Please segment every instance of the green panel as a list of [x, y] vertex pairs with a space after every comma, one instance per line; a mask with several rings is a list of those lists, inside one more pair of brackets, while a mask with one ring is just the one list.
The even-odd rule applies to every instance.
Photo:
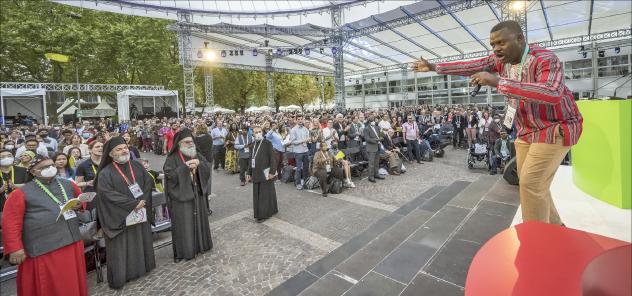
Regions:
[[581, 190], [598, 199], [621, 208], [630, 209], [632, 202], [632, 100], [628, 100], [584, 101], [579, 101], [578, 105], [584, 119], [583, 130], [579, 143], [572, 148], [573, 181]]

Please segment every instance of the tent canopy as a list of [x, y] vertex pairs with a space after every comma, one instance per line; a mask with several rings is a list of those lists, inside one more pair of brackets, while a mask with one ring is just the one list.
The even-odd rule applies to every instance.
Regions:
[[45, 99], [46, 93], [45, 89], [26, 89], [4, 88], [0, 88], [0, 111], [1, 115], [0, 119], [3, 126], [7, 123], [5, 121], [6, 116], [14, 117], [18, 113], [37, 119], [41, 123], [48, 124], [48, 117], [46, 113], [46, 103]]
[[[172, 112], [175, 112], [177, 117], [179, 117], [179, 112], [178, 93], [174, 90], [127, 90], [118, 93], [117, 96], [118, 118], [119, 121], [128, 121], [132, 117], [142, 114], [149, 114], [156, 115], [160, 113], [156, 110], [162, 110], [165, 108], [171, 109]], [[157, 102], [156, 97], [161, 100]], [[135, 110], [130, 110], [135, 106]]]
[[[274, 57], [273, 69], [290, 69], [331, 74], [333, 70], [332, 44], [323, 45], [325, 40], [331, 38], [331, 7], [341, 5], [343, 13], [342, 28], [345, 40], [344, 55], [345, 77], [363, 73], [398, 69], [422, 56], [427, 59], [440, 59], [474, 53], [486, 53], [490, 50], [489, 41], [490, 29], [499, 22], [501, 13], [497, 1], [472, 0], [400, 1], [224, 1], [170, 1], [148, 0], [140, 1], [54, 0], [56, 2], [93, 9], [135, 15], [172, 19], [177, 19], [177, 13], [191, 13], [192, 55], [196, 59], [198, 50], [204, 47], [204, 41], [210, 41], [213, 50], [245, 49], [244, 55], [222, 57], [217, 59], [218, 67], [232, 65], [266, 67], [264, 54], [253, 55], [248, 50], [262, 47], [263, 40], [267, 40], [272, 48], [312, 48], [309, 55], [304, 52]], [[527, 13], [528, 39], [530, 43], [546, 42], [579, 36], [622, 30], [621, 34], [608, 35], [616, 39], [629, 38], [632, 19], [632, 1], [591, 1], [523, 0]], [[561, 46], [579, 45], [575, 42], [560, 42]]]

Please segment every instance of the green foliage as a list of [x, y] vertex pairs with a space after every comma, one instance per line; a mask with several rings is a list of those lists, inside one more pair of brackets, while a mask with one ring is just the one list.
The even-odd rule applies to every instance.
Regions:
[[[143, 84], [162, 85], [167, 89], [179, 90], [180, 98], [184, 99], [182, 69], [179, 63], [177, 35], [166, 27], [174, 21], [105, 12], [78, 8], [42, 0], [0, 0], [0, 81], [31, 82], [56, 82], [75, 83], [77, 68], [80, 83]], [[242, 110], [252, 105], [267, 105], [266, 84], [266, 73], [225, 69], [213, 69], [215, 103], [227, 108]], [[315, 77], [274, 73], [275, 91], [275, 103], [277, 107], [292, 104], [301, 106], [321, 100], [320, 82], [315, 82]], [[198, 105], [204, 105], [205, 100], [204, 83], [204, 68], [198, 67], [195, 71], [195, 96]], [[71, 57], [70, 63], [60, 63], [47, 60], [43, 55], [48, 52], [64, 54]], [[333, 81], [328, 77], [325, 86], [325, 101], [329, 102], [333, 97]], [[49, 115], [58, 107], [49, 102]], [[100, 95], [113, 100], [115, 95], [110, 93]]]

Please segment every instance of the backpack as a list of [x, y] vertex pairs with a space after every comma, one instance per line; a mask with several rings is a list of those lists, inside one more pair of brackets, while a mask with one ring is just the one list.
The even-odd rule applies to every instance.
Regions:
[[338, 194], [342, 192], [343, 188], [343, 184], [342, 180], [336, 178], [332, 178], [328, 185], [328, 192], [334, 194]]
[[281, 182], [286, 183], [293, 182], [294, 180], [294, 173], [295, 167], [290, 165], [286, 165], [282, 170], [282, 173]]
[[311, 190], [315, 189], [320, 187], [319, 181], [317, 177], [313, 176], [310, 176], [306, 182], [304, 186], [306, 189]]

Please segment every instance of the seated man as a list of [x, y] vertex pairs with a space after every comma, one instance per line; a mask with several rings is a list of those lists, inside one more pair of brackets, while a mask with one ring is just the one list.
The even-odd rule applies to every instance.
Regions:
[[380, 155], [381, 160], [387, 161], [389, 169], [389, 173], [393, 175], [399, 175], [401, 172], [400, 167], [401, 169], [401, 161], [399, 157], [400, 150], [393, 142], [392, 138], [394, 134], [394, 129], [389, 129], [383, 138], [381, 142], [381, 146], [383, 147], [383, 151]]
[[491, 163], [491, 168], [490, 175], [494, 175], [497, 174], [497, 170], [501, 165], [503, 163], [508, 161], [515, 156], [515, 151], [513, 142], [511, 142], [506, 131], [503, 129], [500, 133], [500, 138], [496, 140], [494, 145], [493, 154], [490, 159]]

